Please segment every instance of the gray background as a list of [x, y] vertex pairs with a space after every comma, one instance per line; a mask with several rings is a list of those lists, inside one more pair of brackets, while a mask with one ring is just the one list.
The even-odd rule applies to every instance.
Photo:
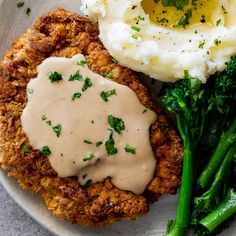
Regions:
[[52, 236], [52, 234], [51, 234], [43, 228], [21, 209], [8, 194], [2, 186], [0, 183], [0, 236], [43, 236]]

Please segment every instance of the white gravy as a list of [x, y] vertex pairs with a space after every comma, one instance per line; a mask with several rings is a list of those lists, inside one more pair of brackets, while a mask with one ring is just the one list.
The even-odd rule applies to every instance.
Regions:
[[[46, 146], [47, 155], [53, 169], [57, 172], [60, 177], [78, 176], [78, 180], [81, 185], [87, 186], [93, 183], [102, 181], [109, 176], [113, 184], [120, 189], [132, 191], [136, 194], [141, 194], [153, 176], [156, 164], [156, 162], [150, 142], [149, 132], [149, 128], [156, 118], [156, 114], [142, 105], [134, 91], [125, 86], [121, 85], [92, 72], [85, 63], [85, 59], [83, 55], [79, 54], [70, 59], [64, 58], [47, 58], [38, 68], [38, 77], [30, 81], [27, 86], [28, 96], [28, 102], [21, 117], [22, 126], [33, 148], [43, 150], [42, 148]], [[125, 129], [121, 129], [116, 132], [111, 126], [108, 121], [108, 116], [119, 118], [124, 122]], [[55, 82], [50, 82], [48, 74], [55, 71], [62, 75], [62, 80]], [[69, 81], [70, 76], [75, 74], [78, 70], [83, 79], [82, 81], [77, 80]], [[101, 96], [101, 91], [113, 91], [114, 94], [110, 95], [107, 99], [108, 101], [103, 100]], [[84, 78], [89, 78], [92, 85], [82, 92], [82, 88], [85, 83]], [[108, 151], [112, 152], [112, 148], [117, 150], [112, 155], [108, 155]], [[107, 140], [111, 141], [105, 145]], [[105, 148], [110, 143], [110, 147]]]

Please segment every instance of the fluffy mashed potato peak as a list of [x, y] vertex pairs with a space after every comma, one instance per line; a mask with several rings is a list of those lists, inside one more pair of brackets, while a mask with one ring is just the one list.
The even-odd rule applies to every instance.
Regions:
[[99, 23], [100, 35], [101, 40], [112, 56], [118, 60], [120, 64], [129, 67], [134, 70], [142, 72], [158, 80], [173, 82], [184, 77], [184, 71], [188, 71], [189, 75], [199, 79], [204, 83], [211, 73], [212, 74], [225, 68], [225, 63], [236, 51], [236, 0], [203, 0], [189, 1], [189, 4], [182, 6], [167, 5], [169, 1], [163, 0], [158, 1], [150, 0], [82, 0], [82, 5], [81, 9], [83, 13]]

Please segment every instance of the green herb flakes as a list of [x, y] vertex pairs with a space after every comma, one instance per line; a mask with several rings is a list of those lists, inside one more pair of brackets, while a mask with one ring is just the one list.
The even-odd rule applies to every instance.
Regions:
[[114, 58], [112, 58], [112, 62], [116, 64], [118, 64], [118, 60], [117, 60]]
[[83, 174], [85, 175], [82, 175], [82, 179], [85, 179], [87, 176], [87, 174]]
[[136, 148], [133, 147], [129, 145], [126, 145], [125, 148], [124, 148], [127, 153], [129, 153], [136, 154]]
[[88, 140], [83, 140], [84, 143], [88, 144], [92, 144], [92, 142]]
[[24, 2], [19, 2], [16, 4], [17, 8], [22, 8], [24, 6]]
[[135, 25], [134, 25], [130, 27], [132, 28], [130, 29], [136, 30], [134, 31], [140, 32], [141, 29], [139, 29], [141, 28]]
[[221, 22], [221, 19], [219, 19], [218, 21], [217, 19], [216, 26], [219, 26]]
[[138, 39], [138, 35], [135, 34], [131, 36], [133, 39], [137, 40]]
[[222, 41], [217, 38], [214, 39], [214, 44], [217, 46], [221, 43], [221, 42]]
[[28, 146], [29, 145], [23, 144], [21, 145], [21, 149], [22, 149], [24, 153], [28, 154], [30, 151], [30, 150]]
[[93, 153], [90, 153], [87, 157], [83, 158], [83, 161], [89, 161], [93, 159], [95, 157]]
[[83, 84], [82, 90], [83, 92], [87, 90], [88, 88], [92, 86], [92, 82], [91, 81], [87, 76], [84, 82], [84, 86]]
[[181, 26], [185, 29], [188, 24], [190, 23], [189, 21], [192, 16], [192, 9], [188, 9], [184, 15], [184, 16], [181, 17], [179, 21], [176, 25], [173, 26], [175, 27], [179, 27]]
[[205, 41], [201, 42], [200, 42], [198, 46], [198, 48], [203, 48], [205, 44]]
[[60, 124], [56, 124], [58, 125], [52, 127], [54, 132], [55, 132], [56, 136], [59, 137], [61, 133], [62, 127]]
[[82, 94], [78, 92], [77, 92], [73, 94], [72, 97], [72, 101], [74, 101], [76, 99], [80, 98]]
[[26, 14], [29, 15], [31, 12], [31, 8], [27, 8], [26, 10]]
[[31, 88], [27, 88], [27, 92], [30, 94], [34, 93], [33, 92], [33, 89]]
[[108, 156], [115, 155], [117, 152], [117, 148], [114, 146], [115, 144], [113, 137], [113, 132], [112, 130], [109, 136], [109, 139], [105, 142], [105, 146]]
[[63, 79], [61, 74], [56, 71], [52, 72], [49, 72], [48, 75], [49, 81], [53, 83], [53, 82], [57, 82], [57, 83]]
[[50, 127], [52, 124], [51, 120], [47, 120], [46, 123], [46, 125], [47, 123]]
[[102, 141], [98, 141], [96, 144], [96, 147], [98, 147], [104, 143]]
[[85, 60], [81, 60], [76, 63], [76, 64], [81, 66], [84, 67], [84, 66], [87, 62]]
[[119, 118], [115, 117], [111, 115], [109, 115], [108, 118], [108, 122], [111, 127], [118, 133], [120, 134], [122, 130], [125, 130], [125, 125], [123, 120]]
[[102, 91], [100, 94], [101, 98], [106, 102], [108, 102], [108, 98], [113, 95], [118, 95], [116, 93], [116, 89], [112, 89], [114, 90], [106, 91]]
[[112, 78], [113, 77], [113, 73], [111, 72], [104, 74], [103, 77], [108, 78]]
[[46, 120], [47, 119], [46, 115], [44, 115], [40, 118], [43, 120]]
[[149, 110], [148, 109], [144, 109], [142, 113], [144, 114], [145, 113]]
[[51, 151], [48, 146], [46, 146], [42, 147], [42, 151], [41, 149], [42, 153], [46, 156], [49, 156], [51, 153]]
[[92, 184], [92, 180], [90, 178], [89, 181], [88, 179], [84, 185], [85, 188], [87, 188], [91, 186]]
[[75, 80], [79, 81], [83, 81], [84, 79], [82, 75], [81, 76], [79, 69], [75, 74], [71, 75], [70, 74], [69, 81], [77, 81]]

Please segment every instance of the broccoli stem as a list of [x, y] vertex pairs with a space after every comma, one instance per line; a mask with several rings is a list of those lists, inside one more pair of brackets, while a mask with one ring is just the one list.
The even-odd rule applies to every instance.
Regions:
[[194, 167], [193, 156], [193, 152], [191, 148], [190, 140], [186, 134], [182, 126], [180, 120], [180, 118], [177, 114], [177, 121], [179, 130], [183, 140], [184, 146], [184, 156], [183, 163], [182, 180], [179, 197], [178, 205], [175, 222], [172, 229], [165, 235], [168, 236], [184, 236], [187, 228], [189, 224], [192, 197], [193, 179], [194, 170], [193, 165]]
[[200, 224], [204, 226], [211, 232], [218, 226], [230, 217], [236, 213], [236, 193], [233, 189], [229, 189], [227, 195], [220, 205], [210, 214], [204, 218], [200, 221]]
[[236, 141], [236, 117], [226, 132], [224, 132], [221, 136], [217, 146], [214, 152], [207, 165], [199, 177], [197, 181], [197, 183], [201, 188], [205, 188], [216, 171], [225, 154], [230, 146], [230, 145]]

